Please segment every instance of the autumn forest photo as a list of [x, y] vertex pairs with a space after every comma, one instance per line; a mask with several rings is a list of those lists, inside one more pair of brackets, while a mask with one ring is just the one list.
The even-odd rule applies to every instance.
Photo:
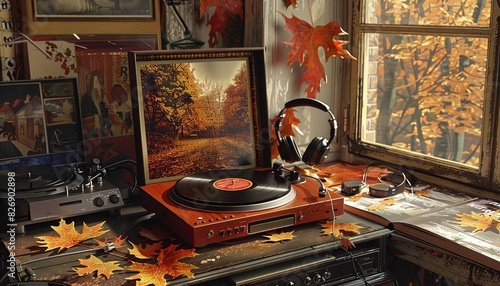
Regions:
[[149, 173], [151, 179], [171, 177], [197, 173], [208, 170], [254, 165], [254, 150], [252, 121], [248, 87], [247, 63], [245, 59], [232, 59], [223, 61], [207, 61], [146, 63], [140, 67], [140, 72], [144, 105], [144, 121], [146, 133]]

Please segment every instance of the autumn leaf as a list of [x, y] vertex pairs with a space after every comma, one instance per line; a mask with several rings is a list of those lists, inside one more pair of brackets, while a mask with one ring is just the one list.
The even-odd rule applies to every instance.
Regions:
[[425, 197], [429, 197], [429, 194], [427, 189], [423, 189], [425, 190], [419, 190], [415, 193], [419, 196]]
[[473, 233], [480, 231], [485, 231], [493, 227], [500, 231], [500, 224], [499, 226], [500, 221], [497, 217], [499, 212], [498, 210], [490, 214], [487, 212], [481, 213], [483, 214], [473, 212], [469, 215], [464, 213], [460, 214], [456, 214], [456, 221], [451, 221], [451, 222], [459, 225], [465, 227], [474, 227]]
[[295, 237], [293, 234], [294, 231], [288, 232], [282, 231], [279, 233], [278, 233], [275, 231], [274, 231], [269, 234], [271, 235], [265, 235], [263, 236], [269, 238], [269, 241], [272, 242], [281, 242], [291, 240]]
[[333, 226], [331, 221], [322, 224], [321, 225], [323, 229], [323, 234], [329, 235], [333, 233], [334, 236], [338, 238], [342, 237], [344, 232], [347, 233], [359, 234], [361, 233], [360, 228], [361, 230], [362, 226], [360, 226], [355, 223], [335, 223]]
[[164, 276], [168, 275], [173, 278], [183, 275], [190, 278], [194, 278], [194, 274], [191, 271], [198, 268], [193, 265], [180, 262], [179, 260], [188, 257], [192, 257], [196, 256], [195, 249], [179, 250], [175, 249], [180, 245], [170, 245], [169, 247], [161, 249], [157, 258], [157, 262], [156, 264], [132, 262], [131, 266], [127, 267], [127, 270], [136, 271], [140, 273], [126, 278], [128, 280], [140, 280], [135, 283], [139, 286], [152, 284], [157, 285], [166, 285], [167, 282]]
[[371, 205], [368, 207], [367, 208], [368, 211], [379, 211], [384, 210], [386, 206], [394, 205], [394, 201], [395, 202], [393, 198], [388, 198], [380, 201]]
[[328, 222], [321, 224], [323, 234], [330, 235], [333, 233], [333, 235], [340, 243], [345, 249], [349, 249], [355, 247], [354, 243], [343, 233], [361, 234], [360, 229], [363, 228], [355, 223], [336, 223], [332, 224], [329, 220]]
[[41, 244], [41, 247], [47, 247], [46, 251], [48, 251], [59, 248], [59, 252], [63, 250], [71, 247], [83, 241], [93, 238], [98, 237], [103, 234], [110, 230], [102, 230], [102, 225], [106, 222], [102, 222], [91, 227], [89, 227], [83, 222], [83, 228], [81, 233], [75, 230], [74, 222], [67, 224], [62, 218], [58, 226], [51, 226], [60, 236], [39, 236], [35, 238], [41, 239], [37, 243]]
[[298, 7], [297, 6], [297, 0], [284, 0], [285, 7], [288, 9], [291, 5], [294, 8]]
[[[121, 234], [120, 236], [115, 237], [111, 243], [113, 244], [114, 248], [118, 249], [119, 248], [124, 247], [124, 245], [123, 245], [127, 238], [127, 237], [122, 238]], [[105, 247], [108, 243], [108, 241], [106, 237], [104, 241], [103, 241], [96, 239], [94, 239], [98, 244], [101, 247]]]
[[142, 245], [137, 245], [133, 243], [129, 242], [132, 245], [132, 249], [128, 249], [130, 254], [134, 256], [139, 259], [148, 259], [152, 258], [158, 254], [162, 247], [162, 241], [150, 244], [146, 244], [143, 248]]
[[104, 275], [108, 280], [111, 275], [113, 271], [124, 270], [119, 265], [119, 261], [108, 261], [104, 262], [92, 254], [89, 259], [79, 259], [81, 265], [87, 267], [73, 268], [79, 276], [83, 276], [97, 271], [97, 276]]
[[347, 249], [355, 248], [355, 246], [353, 242], [351, 241], [346, 237], [343, 237], [339, 238], [339, 240], [344, 248]]
[[226, 28], [228, 18], [232, 15], [236, 15], [243, 19], [243, 4], [241, 0], [236, 1], [232, 0], [200, 0], [200, 19], [206, 13], [208, 13], [209, 8], [214, 7], [214, 13], [210, 17], [206, 24], [211, 26], [209, 33], [209, 47], [213, 47], [217, 45], [217, 33], [224, 35]]
[[325, 56], [325, 63], [331, 57], [337, 57], [356, 59], [347, 51], [341, 47], [348, 43], [344, 41], [335, 40], [333, 36], [346, 35], [346, 33], [340, 26], [338, 22], [330, 22], [325, 25], [314, 26], [292, 14], [291, 19], [281, 13], [286, 23], [284, 30], [292, 33], [292, 38], [283, 43], [292, 47], [288, 54], [287, 67], [297, 61], [301, 66], [305, 64], [306, 70], [302, 77], [300, 82], [310, 82], [306, 89], [307, 97], [311, 98], [315, 98], [317, 93], [320, 92], [321, 80], [326, 81], [326, 77], [323, 65], [320, 59], [319, 52], [319, 47], [323, 48]]

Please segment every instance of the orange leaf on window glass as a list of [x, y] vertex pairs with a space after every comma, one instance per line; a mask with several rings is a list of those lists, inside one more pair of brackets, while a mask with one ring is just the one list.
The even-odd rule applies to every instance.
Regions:
[[200, 0], [200, 19], [206, 12], [207, 14], [210, 7], [215, 7], [214, 12], [208, 21], [207, 25], [211, 26], [209, 33], [209, 47], [214, 47], [217, 43], [217, 36], [216, 38], [217, 31], [220, 35], [224, 35], [228, 18], [232, 15], [238, 15], [242, 19], [244, 18], [243, 9], [243, 2], [239, 0]]
[[296, 62], [307, 67], [300, 81], [310, 83], [306, 89], [307, 97], [311, 98], [315, 98], [320, 89], [321, 85], [320, 81], [323, 80], [326, 82], [326, 77], [323, 65], [319, 55], [319, 48], [322, 47], [325, 52], [325, 61], [328, 61], [329, 58], [338, 56], [344, 58], [356, 59], [346, 50], [341, 47], [346, 44], [346, 41], [335, 40], [334, 37], [340, 35], [347, 35], [337, 22], [331, 22], [322, 26], [313, 26], [307, 22], [293, 15], [290, 19], [283, 14], [282, 15], [286, 23], [284, 30], [292, 33], [292, 38], [284, 42], [292, 48], [289, 52], [287, 64], [288, 66]]
[[[284, 136], [295, 136], [294, 128], [301, 122], [294, 114], [294, 108], [289, 108], [284, 111], [284, 117], [281, 121], [280, 135], [283, 139]], [[272, 147], [271, 154], [271, 158], [277, 158], [279, 155], [278, 148], [278, 144], [276, 136], [276, 132], [273, 130], [270, 135], [272, 144], [271, 149]], [[274, 129], [279, 118], [276, 116], [271, 122]]]

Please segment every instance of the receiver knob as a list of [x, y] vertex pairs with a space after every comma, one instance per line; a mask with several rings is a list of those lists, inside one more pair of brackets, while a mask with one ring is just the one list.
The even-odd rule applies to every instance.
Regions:
[[113, 204], [119, 203], [120, 199], [118, 195], [114, 194], [112, 194], [111, 196], [110, 194], [109, 201]]
[[314, 283], [318, 283], [322, 281], [323, 278], [322, 277], [320, 274], [316, 274], [313, 278]]
[[102, 197], [98, 197], [94, 198], [93, 202], [95, 206], [100, 207], [102, 207], [104, 204], [104, 199], [103, 201]]

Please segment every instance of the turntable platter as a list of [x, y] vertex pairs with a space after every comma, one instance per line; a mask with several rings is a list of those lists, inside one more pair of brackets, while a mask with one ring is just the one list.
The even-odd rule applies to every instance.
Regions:
[[275, 177], [271, 172], [251, 170], [228, 169], [230, 170], [222, 170], [206, 172], [184, 177], [178, 181], [169, 193], [170, 198], [175, 202], [186, 207], [195, 208], [202, 211], [248, 211], [261, 210], [280, 206], [288, 203], [294, 199], [296, 194], [292, 186], [285, 178], [278, 176]]
[[83, 182], [83, 178], [68, 167], [35, 166], [31, 166], [27, 167], [21, 167], [14, 170], [0, 170], [0, 198], [7, 198], [8, 183], [9, 173], [14, 173], [16, 193], [16, 197], [21, 198], [25, 198], [38, 197], [46, 195], [58, 194], [64, 192], [68, 189], [72, 189]]

